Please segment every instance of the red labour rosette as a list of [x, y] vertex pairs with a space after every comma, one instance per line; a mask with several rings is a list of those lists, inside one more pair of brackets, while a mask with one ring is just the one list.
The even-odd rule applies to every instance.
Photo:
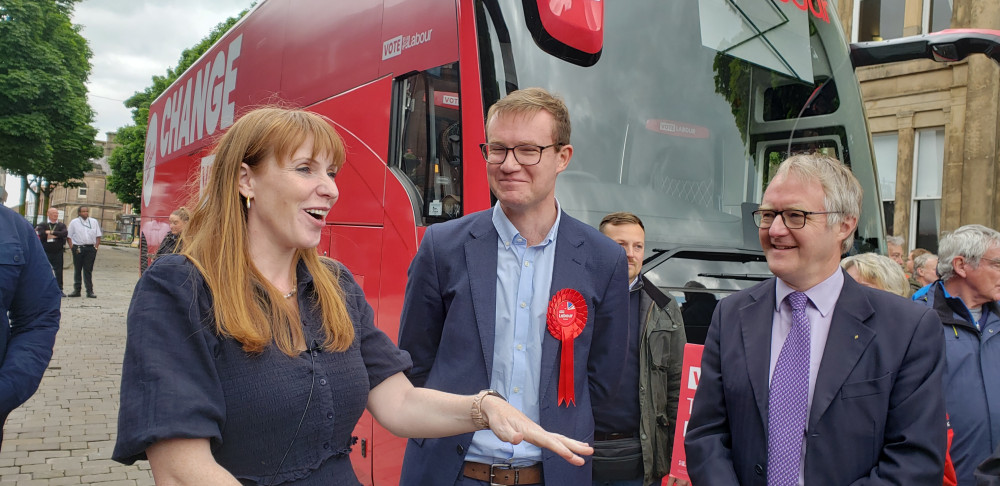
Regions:
[[581, 334], [586, 324], [588, 311], [586, 301], [580, 293], [573, 289], [561, 289], [550, 300], [547, 312], [547, 329], [553, 336], [561, 342], [560, 364], [557, 405], [562, 405], [564, 401], [568, 407], [571, 402], [575, 405], [574, 364], [574, 351], [573, 340]]

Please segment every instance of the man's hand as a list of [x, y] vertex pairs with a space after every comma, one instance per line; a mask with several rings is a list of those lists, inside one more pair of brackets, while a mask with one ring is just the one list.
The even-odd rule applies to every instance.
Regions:
[[690, 481], [678, 478], [671, 475], [664, 479], [662, 486], [691, 486]]

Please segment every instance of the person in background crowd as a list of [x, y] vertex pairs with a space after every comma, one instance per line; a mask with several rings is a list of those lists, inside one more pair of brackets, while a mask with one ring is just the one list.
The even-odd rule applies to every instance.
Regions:
[[207, 187], [185, 233], [183, 253], [163, 256], [147, 269], [136, 286], [128, 316], [128, 336], [123, 363], [118, 435], [112, 459], [128, 464], [148, 458], [156, 484], [236, 485], [243, 484], [320, 485], [359, 485], [349, 457], [354, 441], [351, 435], [365, 407], [389, 432], [406, 437], [440, 437], [488, 428], [501, 439], [515, 443], [527, 440], [579, 466], [593, 449], [583, 443], [545, 432], [504, 400], [488, 394], [460, 396], [413, 387], [403, 374], [411, 362], [373, 323], [373, 311], [348, 268], [317, 254], [326, 216], [340, 195], [334, 179], [345, 162], [345, 149], [330, 120], [302, 110], [263, 107], [243, 115], [220, 139]]
[[[599, 230], [620, 245], [626, 251], [630, 290], [629, 313], [629, 338], [623, 383], [613, 400], [593, 406], [604, 411], [594, 415], [602, 419], [595, 422], [593, 469], [593, 486], [628, 486], [659, 485], [670, 470], [678, 404], [685, 342], [685, 326], [677, 302], [640, 274], [644, 258], [645, 234], [642, 221], [633, 213], [617, 212], [605, 216], [599, 226]], [[664, 485], [688, 485], [687, 481], [671, 477]]]
[[67, 297], [63, 290], [63, 260], [68, 232], [66, 225], [58, 219], [58, 209], [50, 207], [47, 211], [47, 221], [36, 226], [36, 231], [44, 249], [47, 258], [54, 273], [58, 287], [62, 297]]
[[181, 207], [171, 213], [169, 217], [170, 232], [164, 238], [161, 242], [156, 254], [157, 257], [162, 255], [180, 252], [181, 237], [189, 222], [189, 214], [187, 208]]
[[842, 258], [840, 265], [855, 281], [868, 287], [884, 290], [909, 299], [911, 293], [908, 282], [901, 267], [888, 257], [873, 253], [862, 253]]
[[51, 359], [60, 319], [60, 293], [36, 231], [19, 215], [0, 203], [0, 446], [2, 446], [2, 427], [9, 413], [34, 394]]
[[89, 208], [84, 206], [77, 209], [78, 217], [72, 220], [68, 229], [68, 238], [74, 263], [74, 290], [68, 297], [81, 297], [81, 273], [86, 289], [86, 297], [91, 298], [96, 298], [94, 291], [92, 277], [94, 264], [101, 240], [102, 232], [99, 221], [89, 218]]
[[944, 394], [954, 436], [950, 450], [960, 486], [971, 486], [975, 484], [974, 471], [1000, 444], [1000, 391], [1000, 310], [997, 301], [1000, 297], [1000, 232], [980, 225], [965, 225], [946, 235], [940, 240], [937, 269], [940, 279], [914, 293], [913, 299], [935, 311], [943, 323], [941, 328], [945, 344], [946, 372], [944, 376]]
[[903, 256], [904, 252], [903, 248], [905, 244], [905, 240], [899, 236], [886, 236], [887, 248], [887, 256], [902, 267], [904, 264]]
[[914, 264], [914, 277], [918, 286], [913, 292], [932, 283], [938, 279], [937, 272], [938, 256], [928, 252], [916, 257]]
[[685, 440], [687, 465], [692, 484], [710, 486], [763, 485], [778, 486], [871, 484], [930, 485], [942, 482], [946, 442], [944, 399], [940, 381], [944, 366], [938, 315], [897, 296], [858, 284], [839, 268], [840, 256], [851, 248], [862, 202], [862, 188], [850, 170], [837, 160], [820, 154], [796, 155], [782, 162], [753, 215], [767, 262], [775, 277], [720, 300], [704, 348], [700, 379]]
[[[555, 196], [556, 177], [569, 166], [573, 152], [569, 114], [564, 102], [541, 88], [529, 88], [513, 92], [490, 107], [486, 119], [486, 141], [482, 148], [489, 186], [499, 202], [491, 209], [428, 227], [409, 269], [398, 341], [400, 348], [410, 353], [414, 364], [408, 375], [415, 384], [458, 394], [489, 388], [509, 398], [513, 405], [547, 429], [581, 441], [593, 438], [596, 409], [592, 406], [610, 401], [619, 389], [628, 345], [628, 288], [626, 252], [595, 229], [561, 211]], [[501, 442], [489, 431], [431, 440], [411, 440], [406, 447], [400, 486], [446, 485], [531, 484], [578, 486], [591, 484], [591, 462], [577, 469], [532, 446], [512, 446]]]
[[909, 276], [913, 276], [914, 272], [914, 262], [917, 257], [921, 255], [931, 253], [930, 251], [922, 248], [916, 248], [911, 250], [905, 263], [905, 274]]
[[[708, 329], [718, 300], [712, 292], [685, 291], [684, 296], [685, 300], [681, 307], [686, 332], [687, 342], [700, 345], [704, 344]], [[704, 285], [696, 281], [689, 281], [683, 286], [694, 289], [706, 289]]]

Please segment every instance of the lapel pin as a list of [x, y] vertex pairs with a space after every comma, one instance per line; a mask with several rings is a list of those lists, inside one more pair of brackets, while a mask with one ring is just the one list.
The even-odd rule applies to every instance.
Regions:
[[859, 339], [859, 335], [856, 334], [854, 337], [855, 340]]

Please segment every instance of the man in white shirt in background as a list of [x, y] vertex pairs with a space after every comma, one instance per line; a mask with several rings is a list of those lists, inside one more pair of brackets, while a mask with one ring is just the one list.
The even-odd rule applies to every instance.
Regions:
[[93, 288], [92, 276], [94, 263], [102, 234], [99, 221], [89, 218], [89, 208], [84, 206], [77, 209], [78, 217], [69, 222], [68, 237], [74, 264], [74, 290], [68, 297], [81, 297], [81, 275], [82, 274], [88, 298], [96, 298]]

